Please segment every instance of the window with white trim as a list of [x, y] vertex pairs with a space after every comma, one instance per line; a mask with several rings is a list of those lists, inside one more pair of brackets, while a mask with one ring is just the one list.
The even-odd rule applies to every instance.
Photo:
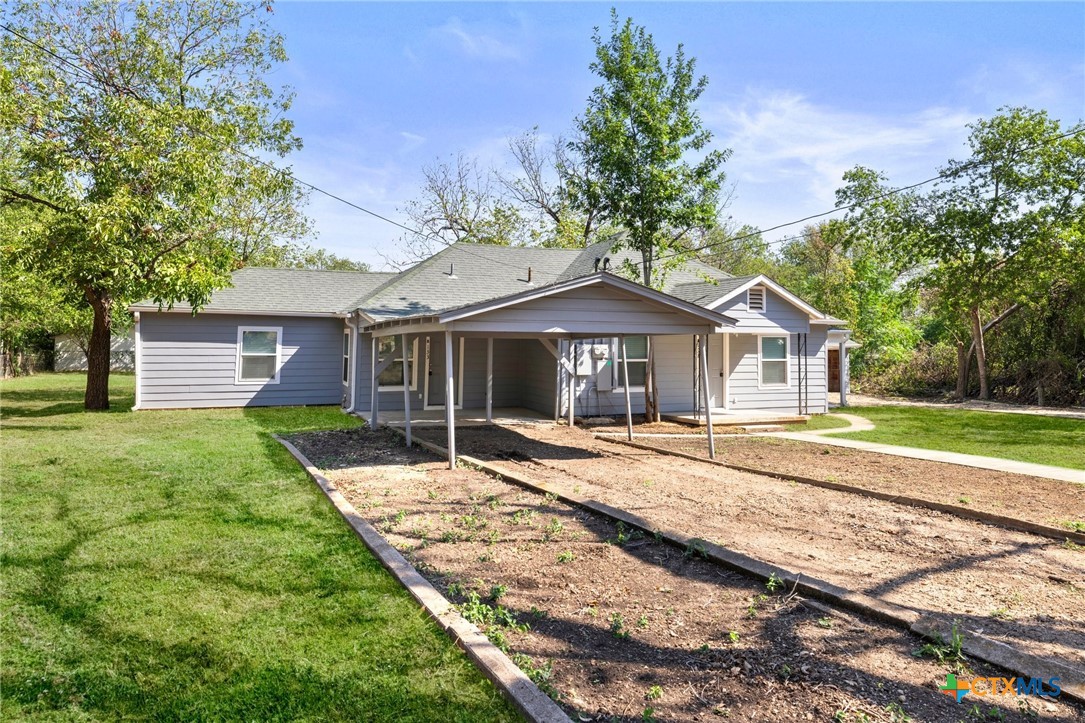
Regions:
[[[378, 343], [378, 366], [383, 365], [385, 361], [390, 359], [389, 364], [378, 374], [378, 385], [380, 390], [385, 391], [403, 390], [403, 367], [402, 336], [381, 337]], [[419, 341], [415, 339], [408, 343], [408, 376], [411, 391], [416, 389], [418, 372], [416, 362]]]
[[343, 337], [343, 354], [342, 383], [348, 386], [350, 382], [351, 358], [351, 330], [345, 329]]
[[785, 387], [789, 385], [789, 336], [760, 336], [759, 341], [759, 384], [763, 387], [769, 387], [776, 386]]
[[282, 327], [238, 327], [236, 381], [240, 383], [279, 383], [279, 377], [281, 361], [281, 347]]
[[766, 288], [758, 285], [747, 290], [747, 307], [748, 311], [764, 312], [766, 307]]
[[616, 389], [625, 389], [624, 366], [628, 366], [630, 389], [643, 388], [645, 384], [648, 358], [648, 338], [644, 336], [628, 336], [624, 338], [625, 351], [628, 355], [624, 365], [622, 362], [623, 352], [621, 339], [616, 340], [617, 349], [615, 385]]

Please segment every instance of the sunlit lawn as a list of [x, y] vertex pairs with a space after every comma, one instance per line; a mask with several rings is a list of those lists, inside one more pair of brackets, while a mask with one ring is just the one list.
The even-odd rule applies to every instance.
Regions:
[[3, 719], [341, 720], [486, 721], [518, 718], [503, 699], [357, 540], [303, 472], [269, 434], [350, 426], [357, 422], [331, 408], [132, 412], [132, 377], [113, 377], [113, 411], [87, 414], [81, 410], [83, 375], [43, 375], [0, 383], [2, 411], [3, 596], [0, 600], [0, 701]]
[[831, 434], [833, 438], [855, 439], [887, 444], [980, 455], [1085, 470], [1085, 421], [1034, 415], [903, 406], [879, 406], [875, 407], [854, 407], [838, 410], [868, 419], [876, 426], [874, 431]]

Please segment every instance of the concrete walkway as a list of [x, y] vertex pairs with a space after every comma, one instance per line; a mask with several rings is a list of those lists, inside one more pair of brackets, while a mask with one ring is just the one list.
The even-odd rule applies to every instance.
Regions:
[[[962, 402], [941, 402], [895, 398], [886, 398], [855, 394], [848, 394], [849, 406], [908, 406], [1002, 413], [1011, 413], [1085, 420], [1085, 409], [1078, 407], [1039, 407], [988, 401], [970, 400]], [[839, 409], [839, 393], [829, 393], [828, 398], [830, 408]]]
[[[761, 433], [757, 435], [856, 449], [903, 457], [954, 464], [990, 470], [1034, 476], [1076, 483], [1085, 485], [1085, 471], [997, 458], [942, 451], [898, 446], [856, 440], [840, 439], [824, 435], [831, 433], [858, 431], [863, 429], [836, 428], [814, 432], [781, 432]], [[839, 415], [862, 421], [867, 425], [864, 429], [873, 429], [869, 422], [853, 415]]]

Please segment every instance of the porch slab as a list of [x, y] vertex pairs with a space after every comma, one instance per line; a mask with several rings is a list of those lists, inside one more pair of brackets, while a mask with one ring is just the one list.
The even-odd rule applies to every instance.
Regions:
[[[734, 427], [754, 425], [791, 424], [803, 423], [810, 419], [808, 415], [787, 414], [750, 410], [737, 411], [712, 408], [713, 427]], [[686, 412], [664, 413], [660, 417], [665, 420], [693, 426], [706, 426], [706, 418], [702, 412], [690, 411]]]
[[[538, 424], [553, 424], [553, 417], [526, 408], [516, 407], [495, 407], [492, 412], [493, 423], [509, 425]], [[428, 410], [411, 410], [411, 426], [445, 426], [445, 410], [441, 408]], [[472, 408], [467, 410], [459, 409], [455, 411], [456, 426], [479, 426], [488, 424], [484, 408]], [[405, 416], [403, 410], [378, 410], [380, 423], [396, 427], [405, 427]], [[369, 422], [370, 412], [357, 412], [358, 416]]]

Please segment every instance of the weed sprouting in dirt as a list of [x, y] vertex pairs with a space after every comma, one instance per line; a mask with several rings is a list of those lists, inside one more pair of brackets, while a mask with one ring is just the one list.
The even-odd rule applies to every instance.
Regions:
[[663, 695], [663, 688], [658, 685], [652, 685], [645, 694], [645, 699], [651, 701], [659, 700]]
[[728, 638], [729, 642], [733, 644], [737, 644], [740, 639], [740, 635], [738, 631], [734, 630], [730, 630], [728, 633]]
[[777, 574], [774, 571], [769, 577], [764, 586], [771, 592], [774, 592], [783, 587], [783, 582]]
[[569, 550], [563, 550], [557, 557], [557, 562], [562, 564], [566, 563], [571, 562], [575, 559], [574, 553]]
[[511, 523], [515, 525], [526, 525], [530, 526], [534, 525], [535, 518], [537, 514], [535, 510], [527, 509], [520, 509], [512, 515]]
[[913, 720], [907, 713], [900, 703], [896, 702], [891, 702], [886, 708], [887, 713], [890, 715], [890, 720], [893, 723], [909, 723]]
[[636, 622], [636, 626], [640, 629], [648, 629], [649, 623], [647, 616], [642, 614], [638, 618]]
[[1056, 522], [1064, 528], [1072, 531], [1085, 533], [1085, 521], [1077, 520], [1057, 520]]
[[489, 595], [490, 599], [496, 603], [502, 597], [506, 594], [508, 590], [507, 586], [500, 584], [496, 584], [491, 587]]
[[707, 559], [707, 554], [705, 545], [705, 541], [699, 538], [693, 538], [688, 543], [684, 552], [685, 559], [690, 559], [697, 557]]
[[967, 660], [962, 651], [963, 637], [955, 621], [951, 628], [950, 638], [948, 642], [940, 635], [936, 635], [935, 640], [925, 643], [913, 652], [914, 657], [931, 657], [941, 665], [947, 665], [958, 671], [963, 668]]
[[544, 541], [550, 541], [560, 536], [564, 529], [563, 523], [555, 517], [551, 519], [549, 523], [544, 528]]
[[824, 629], [831, 629], [833, 626], [833, 620], [829, 617], [820, 617], [816, 622], [817, 626]]
[[625, 627], [625, 623], [623, 617], [620, 613], [615, 612], [611, 614], [609, 619], [610, 623], [609, 629], [613, 637], [617, 639], [625, 640], [629, 639], [630, 635], [629, 631]]
[[542, 665], [536, 665], [532, 658], [522, 653], [517, 653], [512, 656], [513, 661], [528, 677], [542, 691], [554, 700], [560, 700], [562, 696], [552, 683], [553, 674], [552, 661], [548, 661]]

